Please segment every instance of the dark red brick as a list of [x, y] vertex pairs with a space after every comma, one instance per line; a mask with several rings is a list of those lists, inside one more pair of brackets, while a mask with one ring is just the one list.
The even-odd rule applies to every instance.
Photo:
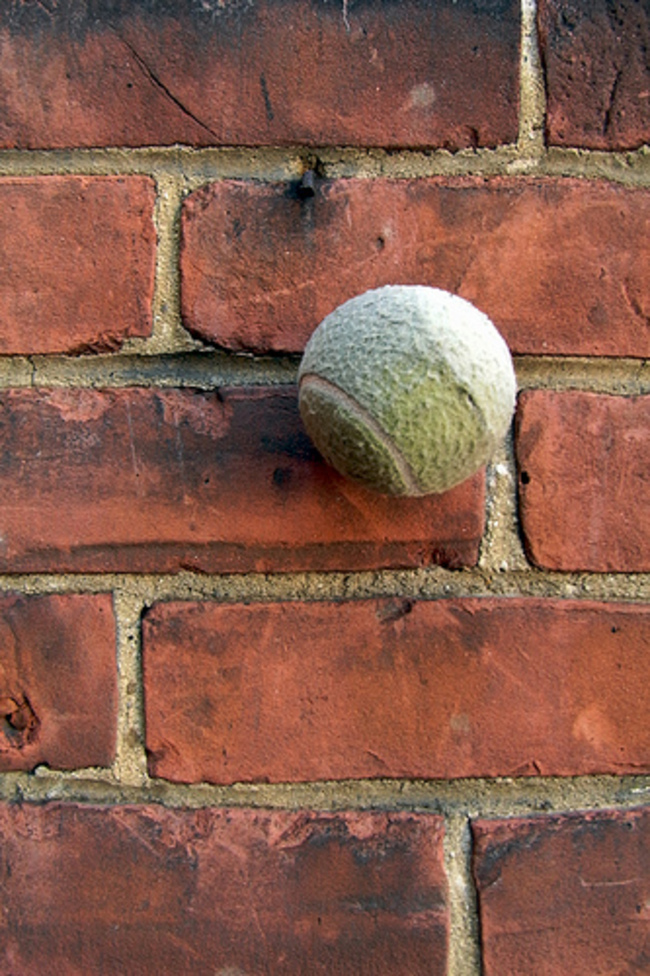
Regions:
[[396, 283], [433, 285], [462, 295], [490, 316], [515, 353], [637, 356], [650, 356], [650, 307], [649, 244], [650, 196], [649, 191], [578, 180], [435, 179], [401, 181], [354, 179], [321, 182], [314, 197], [301, 200], [292, 186], [226, 181], [196, 191], [185, 201], [182, 226], [182, 302], [185, 324], [195, 336], [231, 349], [300, 351], [316, 325], [340, 303], [370, 288]]
[[158, 604], [144, 618], [144, 668], [147, 744], [151, 774], [179, 782], [300, 781], [374, 777], [438, 778], [640, 772], [650, 770], [650, 663], [646, 652], [650, 635], [648, 607], [521, 599], [414, 602], [403, 600], [258, 605]]
[[201, 392], [190, 390], [17, 390], [0, 392], [0, 490], [3, 514], [0, 571], [175, 571], [182, 568], [210, 571], [262, 571], [296, 569], [353, 569], [392, 566], [421, 566], [437, 562], [456, 567], [476, 563], [484, 522], [484, 476], [482, 472], [444, 495], [398, 500], [375, 495], [339, 476], [320, 459], [300, 424], [295, 387]]
[[650, 970], [650, 808], [627, 811], [607, 811], [495, 821], [480, 821], [474, 824], [474, 872], [478, 889], [484, 976], [565, 976], [593, 976], [597, 974], [647, 974]]
[[50, 176], [0, 179], [0, 349], [1, 354], [100, 352], [118, 348], [126, 337], [150, 335], [152, 325], [152, 301], [156, 239], [152, 219], [155, 194], [152, 181], [143, 177], [100, 177]]
[[110, 595], [66, 595], [29, 596], [0, 595], [0, 645], [3, 651], [0, 666], [0, 770], [30, 770], [41, 763], [59, 769], [110, 765], [114, 758], [117, 706], [115, 627]]
[[535, 564], [546, 569], [604, 572], [650, 571], [650, 480], [650, 396], [631, 398], [576, 392], [529, 391], [520, 396], [516, 420], [516, 448], [519, 473], [520, 514], [527, 554]]
[[144, 807], [86, 807], [60, 804], [42, 806], [0, 806], [0, 902], [2, 917], [0, 944], [5, 971], [30, 976], [44, 974], [190, 974], [204, 976], [268, 973], [272, 976], [385, 976], [445, 976], [448, 922], [440, 817], [424, 814], [359, 812], [327, 813], [208, 809], [194, 811]]
[[547, 125], [549, 142], [554, 145], [618, 150], [636, 148], [650, 141], [650, 62], [648, 58], [650, 43], [650, 9], [647, 3], [636, 0], [539, 0], [539, 26], [548, 102]]
[[26, 148], [123, 145], [242, 145], [344, 144], [382, 146], [444, 146], [452, 149], [512, 142], [517, 136], [519, 39], [519, 5], [517, 0], [495, 0], [488, 4], [467, 0], [385, 0], [381, 3], [331, 0], [258, 0], [254, 3], [213, 0], [182, 4], [133, 2], [79, 4], [73, 0], [59, 0], [55, 5], [6, 3], [0, 13], [0, 146]]

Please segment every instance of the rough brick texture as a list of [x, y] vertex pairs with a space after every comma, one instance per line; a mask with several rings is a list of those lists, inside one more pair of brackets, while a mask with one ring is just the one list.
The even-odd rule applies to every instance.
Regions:
[[650, 141], [650, 9], [644, 0], [540, 0], [539, 24], [548, 103], [547, 132], [550, 144], [598, 149], [622, 149], [638, 147]]
[[301, 351], [308, 336], [327, 313], [354, 295], [385, 284], [426, 284], [458, 293], [488, 313], [515, 353], [600, 355], [641, 357], [650, 355], [650, 281], [647, 271], [650, 260], [650, 198], [646, 191], [574, 180], [436, 179], [400, 181], [348, 179], [320, 182], [314, 197], [301, 198], [295, 186], [226, 181], [199, 189], [186, 200], [183, 213], [182, 298], [184, 322], [194, 335], [232, 349]]
[[474, 0], [385, 0], [381, 4], [332, 0], [258, 0], [254, 3], [211, 0], [202, 3], [98, 2], [83, 4], [62, 0], [54, 5], [7, 3], [0, 14], [0, 101], [5, 107], [0, 125], [0, 144], [19, 148], [121, 145], [240, 145], [334, 144], [449, 147], [491, 146], [516, 139], [518, 98], [519, 3], [515, 0], [479, 3]]
[[34, 178], [0, 178], [0, 354], [100, 352], [117, 348], [126, 337], [150, 335], [152, 325], [151, 311], [156, 240], [152, 219], [155, 194], [152, 180], [144, 177], [96, 177], [50, 176]]
[[636, 811], [587, 813], [564, 816], [477, 822], [473, 828], [475, 841], [474, 872], [478, 884], [484, 976], [565, 976], [593, 976], [597, 973], [641, 976], [650, 972], [650, 809]]
[[433, 561], [455, 566], [475, 563], [484, 522], [484, 477], [482, 472], [447, 494], [420, 499], [387, 499], [343, 480], [318, 457], [300, 423], [295, 388], [236, 390], [206, 393], [190, 390], [17, 390], [0, 392], [0, 490], [3, 500], [3, 542], [0, 551], [0, 570], [169, 571], [184, 568], [211, 571], [360, 568], [427, 565]]
[[55, 595], [36, 597], [5, 595], [0, 598], [0, 771], [29, 770], [41, 764], [60, 769], [110, 765], [114, 757], [117, 704], [115, 630], [111, 598], [107, 595]]
[[144, 669], [147, 741], [151, 774], [182, 782], [287, 781], [340, 779], [351, 777], [457, 777], [639, 772], [650, 769], [650, 679], [647, 647], [650, 636], [648, 608], [527, 599], [415, 602], [402, 600], [267, 605], [159, 604], [144, 619]]
[[348, 976], [444, 976], [446, 969], [447, 916], [440, 818], [428, 815], [360, 812], [335, 814], [224, 810], [179, 811], [152, 807], [105, 808], [58, 805], [40, 806], [0, 806], [0, 902], [3, 920], [0, 943], [5, 970], [22, 976], [145, 973], [231, 976], [267, 972], [279, 976]]
[[650, 480], [650, 397], [627, 398], [579, 392], [530, 391], [520, 396], [516, 422], [516, 448], [519, 471], [520, 517], [528, 556], [536, 565], [549, 569], [607, 572], [650, 571]]

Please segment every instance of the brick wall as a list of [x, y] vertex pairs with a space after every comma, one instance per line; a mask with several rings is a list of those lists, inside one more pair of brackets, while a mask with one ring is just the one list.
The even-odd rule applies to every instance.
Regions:
[[[650, 972], [650, 372], [650, 83], [647, 4], [625, 0], [187, 0], [12, 2], [0, 8], [0, 718], [0, 971], [8, 976], [175, 973], [220, 976], [584, 976]], [[520, 391], [513, 433], [486, 470], [442, 497], [391, 500], [369, 494], [326, 469], [301, 428], [294, 386], [301, 349], [316, 324], [340, 301], [384, 283], [424, 283], [455, 291], [489, 313], [513, 350]]]

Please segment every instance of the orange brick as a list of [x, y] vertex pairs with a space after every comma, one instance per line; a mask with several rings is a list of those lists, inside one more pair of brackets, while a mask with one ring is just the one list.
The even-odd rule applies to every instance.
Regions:
[[304, 431], [298, 413], [296, 388], [227, 389], [217, 392], [142, 389], [90, 390], [17, 390], [0, 392], [0, 491], [3, 501], [3, 541], [0, 547], [0, 569], [7, 571], [91, 571], [166, 572], [183, 568], [213, 572], [306, 569], [346, 569], [443, 564], [455, 567], [476, 564], [484, 522], [484, 476], [482, 472], [445, 495], [395, 500], [373, 494], [341, 478], [320, 459]]
[[647, 973], [650, 969], [650, 808], [636, 810], [591, 812], [498, 821], [479, 821], [474, 824], [474, 872], [478, 889], [484, 976], [559, 976], [592, 976], [596, 973]]
[[114, 758], [117, 714], [116, 634], [110, 595], [67, 594], [40, 596], [0, 595], [0, 645], [2, 649], [0, 668], [0, 770], [30, 770], [41, 764], [58, 769], [110, 765]]
[[154, 188], [152, 180], [139, 176], [113, 177], [50, 176], [0, 179], [0, 242], [3, 272], [0, 281], [0, 354], [107, 352], [118, 348], [127, 337], [150, 335], [152, 327], [152, 304], [156, 238], [153, 224]]
[[206, 0], [182, 3], [120, 2], [83, 4], [60, 0], [56, 3], [3, 3], [0, 8], [0, 145], [5, 148], [48, 148], [161, 145], [302, 145], [439, 146], [455, 149], [513, 142], [517, 137], [520, 7], [517, 0], [443, 0], [392, 0], [378, 4], [296, 0], [241, 2]]
[[557, 570], [587, 570], [597, 572], [632, 572], [650, 570], [650, 485], [647, 478], [650, 467], [650, 396], [631, 398], [575, 392], [530, 391], [520, 396], [516, 420], [516, 447], [519, 472], [520, 511], [525, 544], [530, 559], [540, 567]]
[[228, 180], [199, 189], [185, 200], [182, 221], [182, 304], [185, 324], [196, 337], [233, 349], [301, 351], [318, 322], [342, 302], [366, 290], [388, 284], [424, 284], [455, 292], [475, 304], [493, 320], [514, 353], [650, 357], [650, 307], [649, 246], [650, 194], [647, 190], [579, 180], [447, 179], [414, 180], [348, 179], [320, 182], [313, 197], [301, 199], [294, 187]]
[[440, 818], [426, 814], [366, 812], [319, 813], [236, 809], [170, 810], [159, 807], [103, 807], [56, 804], [40, 806], [0, 805], [2, 947], [5, 970], [25, 976], [56, 974], [188, 974], [204, 976], [266, 972], [275, 976], [330, 976], [351, 972], [360, 976], [445, 976], [448, 921]]
[[650, 636], [650, 616], [646, 607], [511, 598], [418, 602], [399, 600], [241, 605], [174, 603], [156, 605], [143, 619], [146, 734], [151, 775], [181, 782], [301, 781], [375, 777], [434, 778], [641, 772], [650, 770], [650, 663], [646, 650]]
[[540, 0], [538, 19], [548, 101], [547, 120], [548, 137], [551, 144], [609, 150], [633, 149], [650, 142], [650, 72], [647, 53], [650, 42], [650, 13], [647, 3], [613, 0]]

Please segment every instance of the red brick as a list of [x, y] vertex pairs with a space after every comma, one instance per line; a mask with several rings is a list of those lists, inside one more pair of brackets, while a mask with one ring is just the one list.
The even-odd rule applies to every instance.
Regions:
[[0, 16], [0, 146], [25, 148], [122, 145], [242, 145], [344, 144], [382, 146], [443, 146], [453, 149], [513, 142], [517, 134], [519, 40], [519, 4], [514, 0], [479, 3], [474, 0], [386, 0], [382, 4], [301, 0], [167, 4], [141, 2], [82, 5], [67, 0], [53, 4], [4, 4]]
[[88, 807], [58, 804], [42, 806], [0, 806], [2, 953], [6, 970], [21, 976], [145, 973], [233, 976], [246, 973], [267, 973], [271, 976], [344, 976], [442, 976], [446, 971], [447, 916], [441, 818], [425, 814], [364, 812], [327, 813], [208, 809], [194, 811], [144, 807]]
[[34, 178], [8, 178], [0, 180], [0, 256], [3, 272], [0, 281], [0, 354], [100, 352], [118, 348], [126, 337], [150, 335], [152, 325], [151, 316], [156, 239], [152, 219], [155, 192], [151, 179], [140, 177], [100, 177], [50, 176]]
[[499, 821], [479, 821], [473, 825], [475, 843], [474, 872], [478, 888], [484, 976], [542, 976], [612, 974], [645, 974], [650, 972], [650, 808], [629, 811], [611, 811]]
[[30, 770], [41, 764], [60, 769], [110, 765], [114, 757], [117, 701], [115, 627], [110, 595], [63, 595], [33, 596], [3, 595], [0, 599], [0, 644], [2, 651], [0, 670], [0, 770]]
[[546, 569], [604, 572], [650, 571], [650, 482], [650, 396], [631, 398], [575, 392], [530, 391], [520, 396], [516, 419], [516, 448], [519, 473], [520, 514], [527, 554], [535, 564]]
[[391, 499], [373, 494], [339, 476], [320, 459], [300, 424], [295, 387], [224, 390], [220, 392], [138, 389], [104, 390], [17, 390], [0, 392], [0, 485], [3, 541], [0, 550], [0, 571], [175, 571], [181, 568], [210, 571], [261, 571], [299, 569], [353, 569], [392, 566], [422, 566], [436, 562], [456, 567], [476, 563], [484, 522], [484, 476], [482, 472], [446, 494], [419, 499]]
[[515, 353], [633, 356], [650, 356], [650, 309], [649, 246], [650, 196], [649, 191], [575, 180], [437, 179], [414, 180], [348, 179], [321, 182], [314, 197], [301, 200], [294, 186], [225, 181], [198, 190], [185, 201], [182, 223], [182, 301], [185, 324], [195, 336], [232, 349], [299, 351], [320, 320], [343, 301], [370, 288], [396, 283], [433, 285], [462, 295], [491, 317]]
[[413, 602], [402, 600], [233, 606], [186, 603], [157, 604], [144, 618], [144, 668], [147, 744], [151, 775], [182, 782], [299, 781], [373, 777], [439, 778], [641, 772], [650, 770], [650, 664], [646, 651], [650, 637], [649, 608], [527, 599], [473, 599], [463, 601]]
[[540, 0], [539, 25], [548, 103], [547, 125], [550, 144], [598, 149], [631, 149], [650, 141], [650, 65], [647, 54], [650, 43], [650, 10], [647, 3], [630, 0]]

